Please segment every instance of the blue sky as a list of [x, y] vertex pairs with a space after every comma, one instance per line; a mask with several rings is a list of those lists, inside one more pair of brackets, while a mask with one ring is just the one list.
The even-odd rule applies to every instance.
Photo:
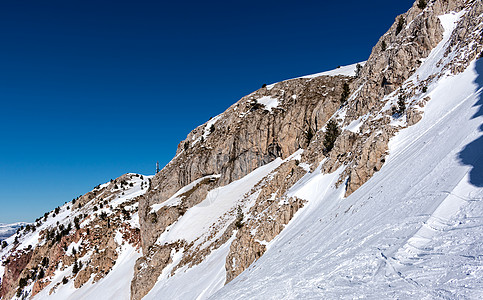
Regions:
[[173, 157], [178, 143], [194, 128], [223, 111], [243, 96], [267, 84], [303, 75], [320, 72], [367, 59], [374, 44], [393, 22], [397, 15], [404, 12], [412, 5], [413, 1], [245, 1], [241, 2], [217, 1], [50, 1], [2, 1], [0, 7], [0, 222], [31, 221], [59, 205], [89, 191], [95, 186], [128, 172], [152, 174], [157, 160], [163, 166]]

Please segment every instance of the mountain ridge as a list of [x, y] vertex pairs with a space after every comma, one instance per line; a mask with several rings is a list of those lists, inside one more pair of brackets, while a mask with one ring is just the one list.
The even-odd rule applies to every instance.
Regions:
[[[106, 299], [209, 298], [267, 298], [354, 297], [363, 295], [378, 297], [469, 297], [482, 294], [479, 237], [465, 238], [480, 226], [482, 190], [474, 174], [480, 174], [481, 142], [481, 68], [483, 9], [481, 1], [455, 1], [433, 0], [421, 8], [417, 2], [391, 26], [374, 47], [369, 59], [355, 72], [356, 65], [271, 84], [245, 96], [222, 113], [194, 129], [179, 145], [174, 159], [153, 177], [126, 174], [48, 213], [31, 227], [7, 239], [9, 245], [0, 252], [2, 259], [0, 297], [7, 299], [24, 297], [74, 299], [100, 294]], [[329, 123], [337, 129], [333, 144], [328, 147]]]

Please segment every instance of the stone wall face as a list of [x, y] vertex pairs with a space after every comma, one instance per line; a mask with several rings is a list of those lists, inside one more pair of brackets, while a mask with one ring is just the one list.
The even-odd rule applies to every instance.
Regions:
[[[175, 158], [149, 181], [142, 182], [146, 193], [115, 208], [107, 219], [92, 210], [92, 206], [109, 205], [111, 201], [121, 196], [125, 188], [114, 187], [139, 175], [127, 174], [81, 197], [72, 206], [72, 211], [86, 211], [80, 222], [88, 220], [89, 226], [73, 229], [57, 240], [49, 238], [53, 232], [41, 231], [38, 245], [27, 251], [12, 250], [1, 282], [0, 297], [10, 300], [18, 290], [19, 281], [36, 273], [47, 257], [45, 276], [34, 281], [32, 295], [37, 294], [51, 283], [49, 279], [60, 264], [64, 269], [73, 265], [76, 260], [89, 254], [89, 263], [71, 277], [75, 288], [79, 288], [91, 278], [96, 282], [108, 274], [118, 258], [119, 232], [123, 242], [142, 249], [143, 256], [137, 260], [131, 285], [131, 299], [142, 299], [152, 288], [165, 268], [171, 264], [170, 275], [174, 275], [177, 269], [198, 265], [213, 251], [230, 242], [229, 251], [225, 261], [226, 283], [234, 279], [265, 253], [267, 244], [274, 239], [307, 203], [304, 199], [289, 196], [289, 191], [304, 175], [317, 169], [327, 174], [343, 168], [337, 184], [345, 186], [345, 195], [349, 196], [384, 166], [390, 139], [401, 129], [415, 124], [423, 118], [422, 109], [432, 98], [423, 90], [445, 73], [454, 74], [464, 71], [475, 58], [481, 56], [483, 47], [483, 3], [477, 0], [433, 0], [423, 9], [417, 8], [417, 0], [407, 13], [397, 17], [394, 23], [378, 42], [357, 76], [324, 76], [292, 79], [264, 87], [242, 98], [223, 113], [195, 129], [178, 146]], [[207, 233], [190, 242], [182, 240], [159, 244], [157, 239], [192, 208], [206, 199], [210, 191], [224, 186], [277, 159], [283, 159], [280, 165], [256, 183], [250, 191], [243, 195], [236, 207], [225, 213]], [[413, 76], [431, 52], [443, 39], [444, 30], [439, 15], [462, 11], [464, 13], [445, 46], [445, 59], [437, 63], [439, 69], [425, 78]], [[330, 151], [324, 148], [328, 120], [336, 121], [341, 132]], [[197, 180], [196, 184], [182, 193], [178, 204], [163, 206], [155, 211], [152, 205], [164, 203], [177, 192]], [[82, 241], [81, 246], [76, 254], [67, 254], [66, 246]], [[346, 102], [340, 102], [344, 84], [349, 84], [350, 96]], [[401, 113], [394, 113], [399, 99], [405, 100], [406, 110]], [[129, 218], [139, 213], [139, 228], [131, 226]], [[182, 250], [183, 256], [173, 265], [172, 255]], [[259, 99], [272, 99], [273, 107], [260, 104]]]
[[[425, 78], [419, 78], [409, 85], [407, 80], [411, 77], [436, 46], [442, 41], [444, 29], [438, 16], [466, 9], [469, 17], [460, 22], [452, 38], [452, 44], [462, 47], [457, 41], [464, 40], [466, 45], [478, 40], [463, 61], [452, 60], [448, 67], [455, 73], [462, 71], [481, 51], [481, 37], [474, 34], [481, 22], [476, 17], [481, 15], [481, 4], [476, 1], [452, 1], [438, 0], [430, 1], [425, 9], [418, 8], [416, 3], [404, 14], [398, 17], [385, 35], [381, 37], [357, 77], [337, 76], [326, 76], [288, 80], [261, 89], [243, 98], [218, 117], [213, 124], [213, 132], [205, 124], [195, 129], [178, 146], [177, 156], [154, 179], [150, 190], [143, 198], [140, 205], [142, 246], [145, 251], [149, 249], [166, 227], [177, 221], [183, 211], [202, 201], [206, 194], [200, 193], [186, 207], [156, 212], [163, 221], [154, 224], [149, 222], [151, 205], [165, 201], [180, 188], [201, 177], [212, 174], [219, 174], [220, 178], [211, 186], [206, 186], [206, 191], [225, 185], [244, 176], [259, 167], [279, 157], [284, 159], [299, 149], [305, 149], [300, 160], [314, 170], [323, 160], [322, 171], [329, 174], [343, 165], [344, 169], [338, 184], [346, 184], [346, 197], [354, 192], [384, 165], [390, 138], [400, 129], [417, 123], [422, 117], [420, 110], [431, 98], [423, 96], [422, 88], [438, 77], [437, 73]], [[264, 178], [250, 196], [258, 195], [255, 203], [245, 214], [242, 228], [234, 228], [234, 238], [226, 261], [227, 283], [233, 279], [261, 256], [265, 250], [264, 244], [280, 233], [293, 216], [304, 204], [304, 200], [287, 198], [284, 193], [307, 172], [291, 161], [282, 164], [272, 178]], [[356, 133], [345, 129], [337, 139], [332, 151], [328, 152], [322, 147], [325, 134], [324, 127], [330, 118], [336, 120], [340, 129], [363, 117], [364, 122]], [[384, 110], [384, 106], [400, 96], [408, 99], [403, 124], [395, 126], [390, 123], [395, 118], [392, 110]], [[268, 96], [279, 100], [279, 106], [270, 110], [257, 103], [257, 99]], [[340, 100], [344, 83], [349, 83], [351, 94], [348, 101], [342, 105]], [[403, 26], [398, 28], [400, 17]]]

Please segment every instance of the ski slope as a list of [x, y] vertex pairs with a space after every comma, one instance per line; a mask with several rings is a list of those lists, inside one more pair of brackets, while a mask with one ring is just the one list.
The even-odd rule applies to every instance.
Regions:
[[359, 189], [347, 198], [343, 198], [343, 187], [322, 189], [322, 185], [332, 182], [332, 174], [324, 175], [318, 172], [308, 175], [292, 188], [291, 193], [310, 202], [271, 244], [268, 251], [246, 271], [210, 298], [213, 299], [352, 299], [356, 298], [381, 299], [483, 299], [483, 116], [481, 93], [483, 82], [483, 59], [472, 63], [466, 71], [456, 76], [445, 76], [429, 87], [431, 100], [426, 107], [423, 119], [415, 125], [401, 131], [389, 142], [390, 154], [381, 170]]

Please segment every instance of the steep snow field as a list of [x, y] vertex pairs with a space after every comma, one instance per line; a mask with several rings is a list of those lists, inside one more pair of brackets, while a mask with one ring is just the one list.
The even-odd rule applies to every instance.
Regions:
[[[483, 82], [483, 59], [472, 63], [465, 72], [455, 76], [445, 76], [429, 87], [429, 95], [432, 99], [425, 108], [424, 117], [419, 123], [400, 132], [389, 142], [390, 153], [382, 169], [348, 198], [343, 198], [343, 186], [334, 189], [335, 174], [322, 175], [318, 171], [307, 175], [291, 189], [292, 194], [308, 200], [308, 204], [270, 245], [268, 251], [247, 270], [225, 287], [213, 295], [211, 299], [337, 299], [341, 298], [400, 299], [483, 299], [483, 293], [483, 112], [481, 95]], [[426, 69], [435, 65], [428, 62]]]
[[[74, 284], [72, 280], [65, 285], [59, 285], [53, 294], [48, 295], [53, 284], [50, 285], [34, 297], [34, 299], [50, 299], [54, 300], [83, 299], [106, 299], [119, 300], [123, 299], [127, 300], [130, 299], [130, 285], [134, 272], [134, 266], [136, 259], [141, 256], [140, 251], [135, 249], [131, 245], [126, 243], [117, 250], [120, 255], [111, 271], [103, 278], [93, 285], [93, 277], [85, 284], [81, 288], [75, 289]], [[72, 268], [69, 268], [61, 272], [57, 272], [53, 282], [60, 282], [65, 275], [70, 275]]]

